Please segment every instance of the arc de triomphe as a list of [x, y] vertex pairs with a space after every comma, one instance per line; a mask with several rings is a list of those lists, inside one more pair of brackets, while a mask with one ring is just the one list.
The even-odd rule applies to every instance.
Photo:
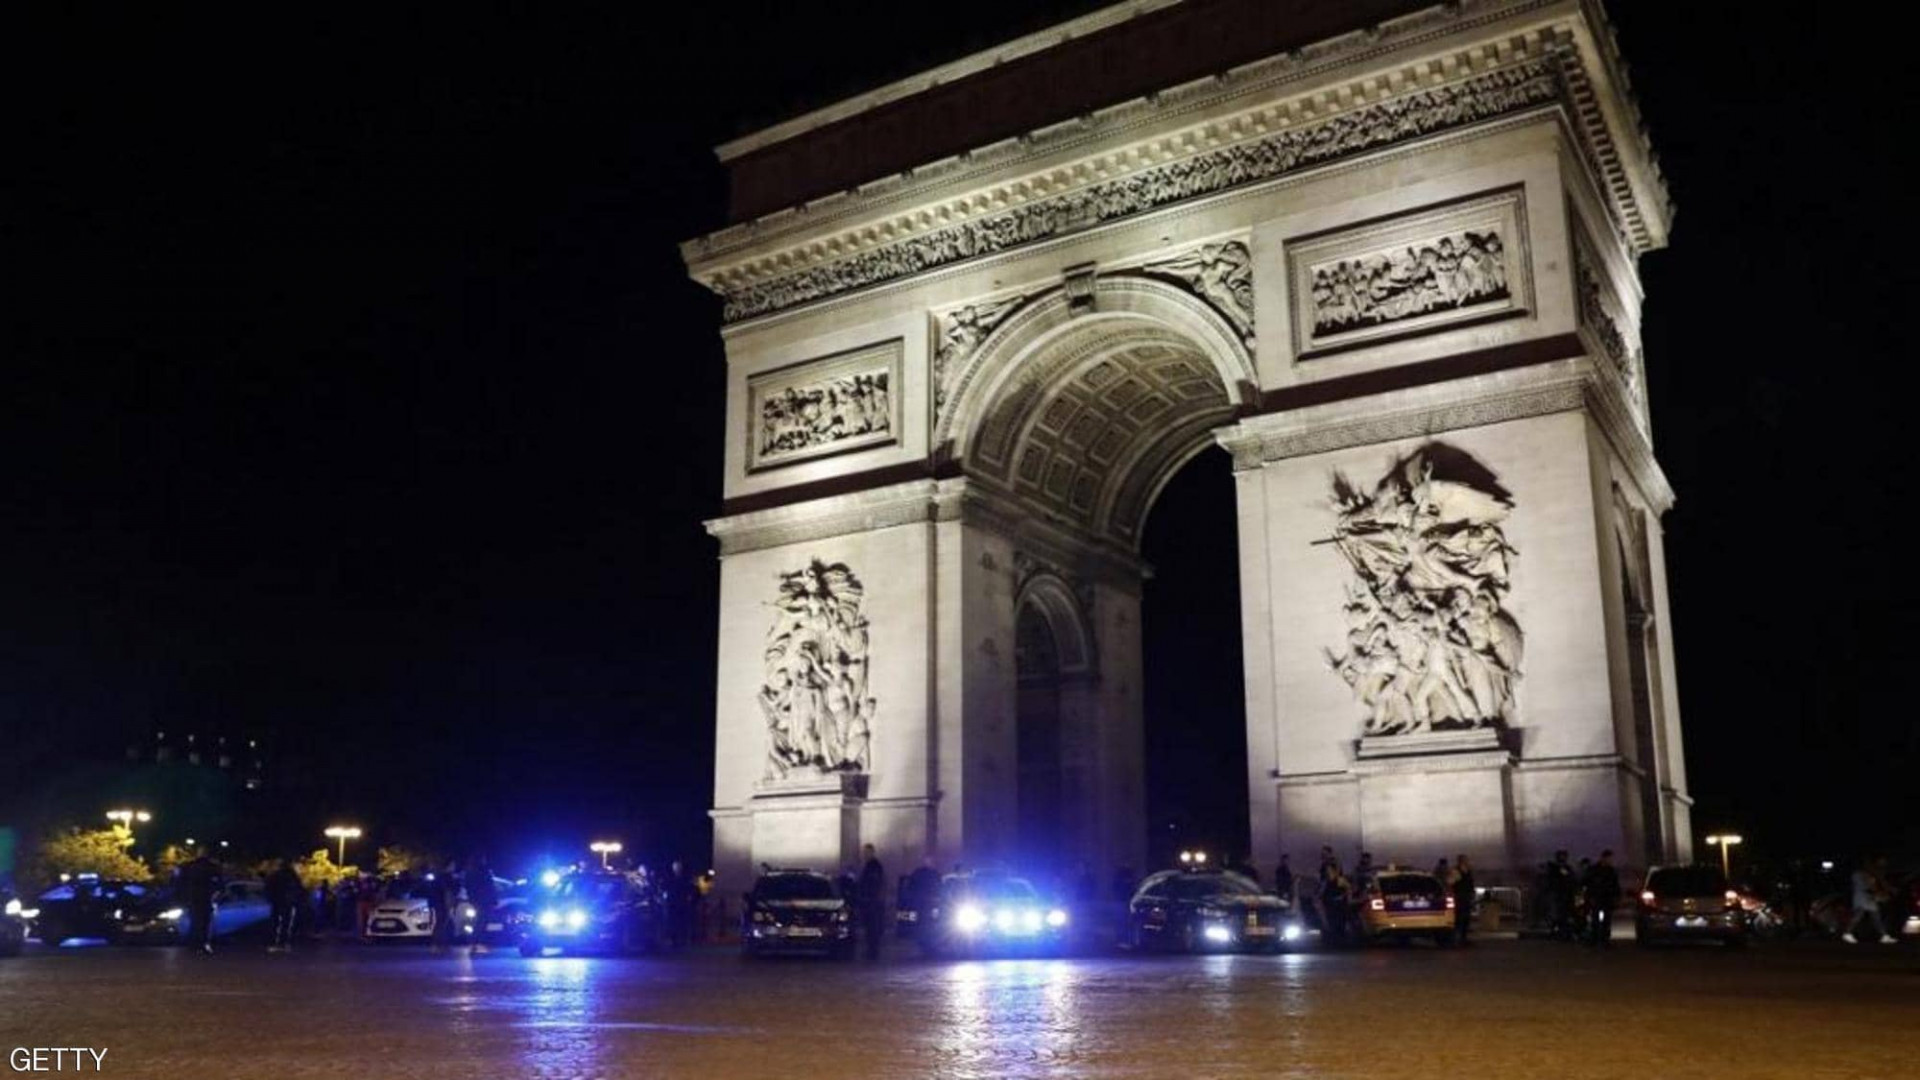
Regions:
[[1664, 245], [1672, 213], [1601, 8], [1580, 0], [1471, 0], [1456, 4], [1141, 0], [1102, 11], [726, 144], [735, 224], [683, 246], [691, 275], [723, 298], [728, 381], [724, 516], [708, 524], [722, 552], [714, 864], [733, 881], [761, 862], [840, 867], [871, 841], [892, 864], [1046, 858], [1145, 868], [1139, 536], [1161, 486], [1193, 455], [1216, 443], [1231, 451], [1236, 487], [1252, 838], [1261, 863], [1286, 850], [1304, 868], [1322, 842], [1410, 861], [1468, 851], [1496, 878], [1563, 848], [1616, 848], [1628, 863], [1690, 856], [1690, 832], [1659, 520], [1673, 498], [1652, 451], [1640, 339], [1639, 255]]

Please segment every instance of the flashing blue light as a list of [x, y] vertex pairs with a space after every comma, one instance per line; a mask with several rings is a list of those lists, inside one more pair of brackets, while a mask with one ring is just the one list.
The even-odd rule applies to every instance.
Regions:
[[551, 929], [558, 926], [561, 920], [561, 916], [557, 911], [546, 910], [539, 913], [536, 920], [539, 927]]
[[555, 888], [559, 885], [562, 879], [561, 873], [557, 870], [550, 869], [544, 872], [540, 875], [540, 881], [543, 886], [550, 889]]

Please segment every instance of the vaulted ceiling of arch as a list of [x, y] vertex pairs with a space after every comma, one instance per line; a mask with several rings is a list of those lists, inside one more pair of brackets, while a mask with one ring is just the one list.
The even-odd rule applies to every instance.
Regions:
[[1213, 366], [1184, 338], [1166, 331], [1148, 330], [1056, 349], [1028, 360], [998, 395], [999, 403], [985, 417], [970, 454], [973, 474], [985, 477], [1057, 520], [1133, 547], [1154, 489], [1165, 472], [1213, 428], [1231, 420], [1234, 408]]

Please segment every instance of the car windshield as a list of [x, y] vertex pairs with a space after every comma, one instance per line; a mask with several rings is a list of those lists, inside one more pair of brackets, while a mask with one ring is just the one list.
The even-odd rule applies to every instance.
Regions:
[[1687, 897], [1718, 897], [1727, 889], [1724, 878], [1717, 869], [1706, 867], [1676, 867], [1656, 870], [1650, 877], [1647, 888], [1658, 896]]
[[596, 902], [615, 898], [624, 890], [625, 882], [621, 878], [609, 876], [588, 876], [580, 875], [569, 878], [560, 885], [557, 895], [569, 899]]
[[1426, 874], [1383, 874], [1376, 879], [1379, 890], [1383, 896], [1407, 897], [1442, 897], [1443, 887], [1437, 878]]
[[1165, 895], [1178, 899], [1197, 900], [1220, 896], [1257, 895], [1262, 891], [1256, 883], [1241, 875], [1227, 872], [1185, 875], [1167, 880], [1163, 891]]
[[833, 900], [838, 897], [833, 883], [823, 876], [808, 874], [777, 874], [760, 877], [753, 890], [757, 898], [764, 901], [821, 900]]
[[956, 882], [958, 892], [989, 901], [1037, 901], [1037, 895], [1032, 885], [1024, 879], [993, 877], [978, 877]]

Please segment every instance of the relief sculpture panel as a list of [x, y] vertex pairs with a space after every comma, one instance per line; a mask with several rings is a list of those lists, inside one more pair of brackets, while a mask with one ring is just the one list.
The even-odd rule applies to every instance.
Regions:
[[1288, 244], [1289, 277], [1294, 295], [1296, 355], [1307, 357], [1494, 317], [1522, 314], [1531, 308], [1530, 280], [1526, 270], [1524, 220], [1521, 193], [1515, 190], [1457, 205], [1403, 215], [1383, 223], [1300, 239]]
[[899, 429], [898, 400], [903, 344], [898, 340], [753, 376], [748, 380], [749, 470], [757, 470], [841, 452], [896, 443]]
[[866, 772], [869, 761], [870, 724], [877, 703], [869, 694], [868, 659], [869, 629], [864, 610], [864, 586], [847, 565], [813, 559], [806, 567], [781, 574], [766, 648], [764, 680], [757, 698], [768, 728], [767, 779], [781, 779], [797, 773]]
[[1485, 466], [1459, 449], [1436, 441], [1395, 462], [1369, 492], [1334, 474], [1335, 535], [1319, 542], [1335, 546], [1355, 575], [1348, 587], [1346, 653], [1325, 652], [1328, 663], [1366, 708], [1361, 731], [1369, 736], [1490, 727], [1515, 721], [1515, 685], [1520, 676], [1523, 635], [1505, 604], [1516, 551], [1507, 541], [1502, 525], [1514, 505], [1510, 495]]

